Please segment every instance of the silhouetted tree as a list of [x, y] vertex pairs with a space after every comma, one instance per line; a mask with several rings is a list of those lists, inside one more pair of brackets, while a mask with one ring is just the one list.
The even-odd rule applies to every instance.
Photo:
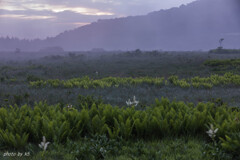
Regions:
[[222, 45], [223, 40], [224, 42], [224, 38], [221, 38], [219, 41], [220, 46], [219, 47], [221, 50], [223, 48]]

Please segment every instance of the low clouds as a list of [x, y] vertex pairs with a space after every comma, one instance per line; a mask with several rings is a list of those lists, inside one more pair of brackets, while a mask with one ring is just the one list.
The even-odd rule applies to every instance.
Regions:
[[33, 15], [25, 15], [11, 14], [2, 14], [4, 15], [0, 15], [0, 18], [6, 18], [21, 19], [25, 19], [30, 20], [33, 19], [31, 20], [46, 19], [53, 19], [57, 17], [51, 16], [47, 16]]
[[98, 20], [99, 19], [106, 19], [126, 16], [143, 15], [156, 10], [164, 9], [188, 3], [195, 0], [130, 0], [132, 1], [126, 0], [23, 0], [19, 1], [13, 0], [0, 0], [0, 36], [11, 36], [15, 37], [32, 39], [37, 38], [45, 38], [48, 36], [54, 36], [64, 31], [85, 25]]
[[81, 26], [86, 25], [99, 19], [103, 19], [112, 18], [112, 16], [103, 16], [89, 15], [85, 15], [77, 13], [70, 11], [57, 12], [47, 11], [42, 12], [42, 11], [27, 10], [23, 11], [17, 11], [13, 12], [13, 11], [0, 10], [0, 36], [6, 36], [23, 38], [32, 39], [38, 38], [43, 39], [43, 38], [55, 36], [63, 31], [73, 29]]
[[174, 6], [178, 6], [184, 4], [194, 1], [195, 0], [137, 0], [130, 0], [132, 1], [126, 0], [23, 0], [19, 1], [13, 0], [2, 0], [1, 4], [0, 9], [11, 10], [11, 11], [20, 10], [44, 10], [56, 12], [69, 11], [75, 12], [83, 14], [100, 15], [134, 15], [145, 14], [152, 11], [169, 8]]
[[109, 12], [105, 10], [98, 9], [98, 6], [92, 5], [86, 5], [89, 4], [94, 4], [94, 2], [90, 3], [86, 3], [87, 1], [84, 3], [79, 2], [77, 3], [73, 1], [69, 2], [63, 1], [57, 1], [33, 0], [25, 0], [18, 2], [14, 2], [11, 0], [3, 0], [2, 4], [0, 7], [0, 9], [4, 10], [13, 11], [25, 10], [44, 11], [48, 11], [57, 12], [70, 11], [86, 15], [113, 15], [114, 13]]

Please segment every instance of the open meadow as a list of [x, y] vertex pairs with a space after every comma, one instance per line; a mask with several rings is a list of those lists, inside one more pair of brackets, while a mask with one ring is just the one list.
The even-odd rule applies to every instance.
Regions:
[[147, 160], [151, 159], [160, 160], [190, 160], [194, 159], [203, 160], [239, 160], [240, 142], [240, 53], [213, 53], [201, 51], [183, 52], [147, 51], [136, 50], [127, 52], [119, 51], [64, 52], [60, 54], [54, 53], [14, 53], [10, 52], [0, 53], [0, 156], [6, 160], [15, 158], [22, 159], [54, 159], [73, 160], [77, 159], [138, 160]]

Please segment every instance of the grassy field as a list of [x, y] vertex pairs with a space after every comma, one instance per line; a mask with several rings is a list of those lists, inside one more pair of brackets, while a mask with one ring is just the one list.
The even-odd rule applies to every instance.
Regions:
[[223, 102], [227, 103], [232, 106], [240, 106], [239, 87], [231, 86], [219, 86], [208, 89], [203, 88], [197, 89], [192, 87], [183, 89], [178, 86], [165, 85], [158, 87], [151, 85], [128, 86], [107, 88], [94, 88], [84, 89], [75, 87], [71, 88], [55, 88], [51, 87], [37, 88], [33, 88], [29, 86], [29, 82], [33, 81], [54, 79], [65, 80], [87, 76], [93, 79], [99, 79], [107, 77], [154, 77], [163, 77], [166, 79], [173, 75], [178, 76], [180, 79], [185, 78], [191, 78], [196, 76], [203, 77], [207, 77], [213, 74], [223, 75], [225, 73], [231, 72], [238, 75], [240, 71], [238, 65], [228, 67], [224, 67], [224, 65], [216, 66], [207, 65], [206, 62], [213, 60], [236, 59], [240, 58], [240, 54], [212, 54], [204, 52], [153, 52], [142, 52], [136, 51], [117, 54], [107, 53], [99, 55], [86, 55], [86, 53], [74, 53], [63, 55], [45, 57], [38, 59], [16, 61], [1, 61], [0, 66], [0, 102], [2, 105], [9, 104], [25, 104], [26, 102], [32, 104], [36, 101], [47, 100], [51, 105], [60, 102], [66, 104], [76, 104], [76, 99], [79, 94], [86, 95], [92, 95], [97, 98], [101, 96], [105, 103], [109, 103], [115, 105], [125, 105], [125, 101], [134, 95], [145, 105], [153, 103], [155, 98], [167, 97], [172, 100], [181, 100], [195, 103], [200, 102], [206, 102], [215, 99], [221, 98]]
[[[205, 119], [199, 126], [199, 134], [190, 132], [191, 128], [184, 123], [181, 127], [185, 126], [190, 129], [183, 128], [184, 133], [175, 131], [171, 125], [177, 118], [182, 119], [178, 109], [173, 114], [170, 108], [167, 113], [166, 124], [169, 124], [169, 136], [163, 136], [153, 138], [145, 136], [139, 136], [135, 120], [130, 118], [136, 130], [131, 131], [129, 139], [125, 137], [121, 130], [118, 136], [111, 136], [116, 126], [106, 121], [109, 129], [105, 131], [92, 131], [88, 133], [76, 135], [77, 139], [72, 139], [67, 135], [62, 142], [50, 137], [51, 132], [44, 130], [33, 131], [29, 129], [35, 123], [31, 115], [31, 110], [27, 111], [30, 121], [21, 132], [9, 123], [16, 123], [17, 119], [25, 123], [25, 114], [21, 117], [16, 116], [14, 120], [3, 118], [0, 122], [0, 156], [5, 159], [54, 159], [120, 159], [153, 159], [174, 160], [181, 159], [185, 160], [198, 159], [238, 159], [238, 152], [240, 148], [240, 125], [238, 121], [240, 117], [239, 111], [240, 103], [240, 63], [239, 64], [240, 54], [220, 54], [204, 52], [173, 52], [143, 51], [138, 50], [126, 52], [105, 52], [101, 53], [87, 52], [76, 52], [48, 55], [44, 53], [0, 53], [0, 106], [8, 112], [12, 112], [12, 118], [19, 112], [11, 107], [17, 108], [26, 104], [32, 109], [37, 103], [43, 101], [50, 107], [50, 105], [57, 105], [63, 110], [71, 106], [77, 111], [71, 114], [79, 114], [85, 109], [90, 111], [94, 104], [110, 105], [114, 108], [128, 109], [132, 107], [125, 104], [128, 99], [132, 100], [134, 95], [139, 102], [134, 108], [138, 111], [148, 113], [148, 108], [154, 108], [156, 99], [160, 100], [164, 97], [176, 103], [176, 109], [181, 107], [181, 102], [191, 107], [181, 114], [191, 114], [190, 109], [202, 104], [207, 104], [219, 109], [219, 115], [205, 115], [203, 110], [199, 109], [199, 115], [203, 114], [198, 120]], [[206, 132], [209, 128], [210, 123], [219, 129], [217, 136], [213, 138], [209, 137]], [[50, 143], [45, 152], [37, 146], [42, 141], [42, 136], [46, 136]], [[25, 143], [21, 141], [15, 145], [13, 141], [17, 141], [17, 135], [24, 135], [24, 133], [29, 134]], [[51, 115], [51, 118], [41, 113], [39, 118], [47, 119], [56, 125], [54, 120], [61, 121], [63, 117], [58, 119]], [[7, 152], [29, 154], [31, 156], [19, 157], [10, 155], [3, 157]], [[0, 117], [7, 117], [4, 110], [0, 110]], [[128, 117], [135, 117], [125, 114], [123, 123], [127, 122]], [[90, 113], [90, 121], [97, 118]], [[124, 127], [120, 124], [121, 118], [115, 116], [120, 126]], [[32, 138], [35, 132], [40, 133], [38, 137]], [[231, 113], [226, 114], [228, 108], [232, 108]], [[8, 133], [12, 133], [12, 137], [3, 136]], [[225, 123], [233, 127], [226, 129]], [[102, 114], [97, 106], [98, 116]], [[160, 121], [158, 125], [162, 126], [165, 122]], [[52, 134], [57, 133], [58, 129], [54, 129]], [[86, 129], [81, 128], [76, 133]], [[77, 127], [71, 126], [69, 130]], [[161, 119], [158, 114], [156, 119]], [[102, 118], [108, 116], [103, 114]], [[142, 131], [147, 132], [149, 128]]]
[[[171, 139], [170, 138], [162, 140], [148, 141], [144, 141], [140, 140], [136, 141], [121, 141], [121, 143], [117, 142], [118, 141], [113, 141], [112, 145], [107, 146], [106, 153], [102, 153], [90, 148], [97, 148], [96, 143], [100, 143], [92, 138], [89, 143], [88, 139], [84, 139], [74, 142], [68, 142], [63, 145], [57, 145], [53, 144], [48, 148], [49, 152], [45, 153], [46, 159], [51, 159], [60, 160], [58, 159], [71, 160], [76, 157], [80, 159], [95, 159], [118, 160], [129, 160], [133, 159], [136, 160], [140, 159], [144, 160], [155, 159], [166, 159], [170, 160], [183, 159], [196, 159], [203, 160], [207, 158], [207, 155], [204, 154], [204, 149], [205, 145], [201, 139], [188, 137], [183, 138]], [[42, 158], [42, 154], [39, 149], [35, 148], [35, 152], [31, 152], [29, 157], [21, 158], [24, 159], [35, 159], [37, 160]], [[25, 154], [25, 151], [20, 152]], [[82, 150], [78, 151], [80, 147]], [[12, 158], [5, 158], [6, 160]], [[4, 154], [3, 152], [0, 154]], [[34, 154], [34, 156], [31, 155]]]

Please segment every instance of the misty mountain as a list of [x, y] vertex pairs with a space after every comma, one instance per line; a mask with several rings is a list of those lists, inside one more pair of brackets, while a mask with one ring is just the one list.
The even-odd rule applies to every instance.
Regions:
[[158, 49], [169, 50], [197, 50], [201, 49], [205, 50], [218, 47], [218, 41], [220, 38], [224, 38], [223, 47], [230, 48], [240, 48], [240, 0], [198, 0], [187, 5], [183, 5], [179, 7], [153, 12], [147, 15], [103, 20], [98, 20], [98, 21], [76, 29], [64, 32], [54, 37], [43, 40], [24, 41], [16, 39], [5, 38], [0, 39], [0, 50], [12, 49], [19, 48], [23, 50], [37, 50], [51, 46], [57, 46], [61, 47], [65, 50], [89, 50], [93, 48], [103, 48], [109, 50], [118, 50], [116, 49], [127, 50], [139, 49], [148, 50]]

